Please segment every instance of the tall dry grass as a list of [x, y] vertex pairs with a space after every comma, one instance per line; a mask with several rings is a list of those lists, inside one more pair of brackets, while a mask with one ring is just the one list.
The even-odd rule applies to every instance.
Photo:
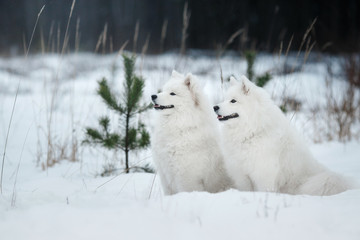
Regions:
[[342, 72], [341, 77], [344, 79], [342, 84], [346, 84], [344, 88], [335, 87], [336, 78], [331, 65], [328, 65], [326, 80], [327, 92], [326, 96], [327, 104], [325, 109], [326, 113], [326, 129], [325, 134], [326, 140], [334, 140], [344, 142], [350, 141], [354, 139], [359, 139], [360, 135], [359, 122], [360, 124], [360, 89], [358, 83], [360, 62], [353, 61], [352, 55], [345, 57], [341, 66]]
[[[77, 160], [76, 159], [76, 155], [78, 151], [78, 146], [77, 142], [73, 137], [75, 136], [71, 133], [71, 142], [72, 144], [70, 157], [66, 157], [66, 152], [67, 144], [64, 143], [62, 144], [57, 143], [53, 134], [53, 129], [54, 119], [53, 121], [55, 106], [57, 103], [60, 85], [59, 73], [60, 71], [64, 55], [68, 48], [70, 34], [69, 33], [69, 28], [72, 17], [75, 4], [77, 0], [73, 0], [71, 7], [63, 39], [61, 50], [59, 57], [59, 63], [56, 70], [56, 73], [53, 84], [54, 84], [51, 94], [50, 106], [47, 109], [47, 120], [46, 129], [47, 141], [46, 158], [45, 162], [41, 163], [42, 167], [44, 170], [52, 166], [57, 163], [60, 159], [68, 158], [73, 161]], [[59, 50], [60, 28], [58, 28], [57, 40], [58, 48]], [[72, 131], [74, 131], [73, 120], [71, 120], [72, 124]]]
[[[279, 61], [282, 60], [282, 64], [279, 64], [280, 68], [277, 71], [278, 74], [291, 76], [294, 72], [301, 72], [308, 61], [310, 55], [313, 49], [316, 44], [316, 41], [312, 39], [310, 34], [314, 29], [317, 18], [315, 18], [310, 24], [306, 30], [303, 36], [295, 58], [295, 62], [291, 64], [288, 63], [289, 55], [292, 45], [294, 38], [294, 33], [290, 38], [285, 51], [283, 55], [283, 41], [280, 42], [280, 46], [278, 56]], [[294, 112], [291, 117], [291, 121], [293, 119], [300, 109], [301, 105], [302, 105], [300, 101], [292, 96], [287, 95], [288, 89], [288, 84], [290, 83], [285, 82], [283, 89], [281, 102], [280, 107], [284, 113], [290, 110]], [[304, 58], [300, 59], [300, 54], [303, 53], [303, 57]], [[305, 44], [305, 50], [303, 48]]]
[[[4, 149], [3, 154], [1, 169], [0, 184], [0, 194], [4, 193], [3, 192], [3, 178], [5, 161], [7, 145], [8, 143], [8, 139], [11, 127], [13, 117], [15, 109], [19, 91], [21, 83], [21, 77], [18, 82], [16, 91], [13, 105], [8, 127], [6, 136]], [[25, 59], [27, 59], [31, 46], [36, 28], [38, 24], [39, 19], [45, 7], [45, 5], [43, 5], [38, 14], [36, 20], [31, 36], [28, 46], [26, 48]]]

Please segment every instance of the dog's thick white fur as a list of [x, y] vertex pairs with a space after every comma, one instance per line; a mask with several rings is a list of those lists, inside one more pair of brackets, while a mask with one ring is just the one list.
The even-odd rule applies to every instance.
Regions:
[[240, 82], [233, 78], [230, 79], [230, 86], [225, 96], [225, 101], [214, 107], [222, 126], [222, 135], [225, 158], [225, 165], [230, 177], [234, 180], [236, 187], [241, 190], [267, 191], [294, 194], [321, 195], [330, 195], [340, 193], [352, 187], [349, 181], [325, 168], [313, 158], [304, 141], [281, 111], [273, 102], [265, 90], [255, 85], [242, 75]]
[[231, 187], [231, 181], [226, 172], [223, 163], [223, 156], [220, 147], [218, 125], [212, 111], [212, 107], [203, 93], [196, 77], [191, 74], [185, 76], [173, 70], [170, 80], [163, 87], [162, 92], [151, 97], [155, 105], [154, 131], [152, 135], [152, 147], [153, 159], [164, 190], [164, 194], [174, 194], [179, 192], [206, 191], [213, 193], [226, 190]]

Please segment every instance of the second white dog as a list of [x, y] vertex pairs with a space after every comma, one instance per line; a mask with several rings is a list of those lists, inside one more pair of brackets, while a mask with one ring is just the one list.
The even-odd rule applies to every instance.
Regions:
[[302, 139], [296, 132], [280, 109], [274, 104], [265, 90], [255, 85], [243, 76], [239, 82], [232, 78], [224, 102], [213, 108], [218, 115], [218, 120], [222, 123], [223, 143], [226, 160], [225, 164], [230, 176], [235, 182], [236, 187], [241, 190], [267, 191], [294, 194], [325, 195], [337, 194], [351, 188], [349, 182], [342, 177], [330, 171], [315, 160]]

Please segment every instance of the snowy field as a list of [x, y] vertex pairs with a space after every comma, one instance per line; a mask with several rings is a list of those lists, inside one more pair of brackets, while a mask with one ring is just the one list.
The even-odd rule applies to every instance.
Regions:
[[[120, 92], [123, 78], [122, 58], [115, 55], [98, 55], [82, 53], [62, 56], [48, 54], [25, 57], [0, 58], [0, 152], [3, 154], [9, 122], [19, 81], [19, 90], [7, 144], [0, 204], [0, 240], [113, 239], [283, 239], [329, 239], [360, 240], [360, 189], [350, 190], [337, 195], [324, 197], [314, 196], [297, 196], [260, 192], [243, 192], [232, 190], [216, 194], [202, 192], [182, 193], [172, 196], [163, 196], [158, 176], [148, 173], [133, 173], [99, 177], [107, 167], [122, 168], [122, 152], [113, 153], [103, 149], [80, 145], [84, 135], [84, 127], [97, 125], [97, 118], [108, 114], [116, 123], [117, 117], [107, 109], [96, 94], [97, 81], [104, 77], [108, 79], [114, 91]], [[358, 138], [359, 122], [354, 128], [354, 139], [344, 142], [324, 138], [330, 125], [325, 124], [322, 112], [327, 103], [325, 82], [326, 62], [330, 62], [335, 72], [339, 71], [339, 59], [332, 57], [321, 57], [314, 54], [304, 66], [295, 56], [283, 57], [268, 55], [259, 55], [255, 64], [255, 71], [258, 75], [270, 70], [274, 77], [265, 87], [280, 106], [283, 97], [290, 97], [301, 102], [301, 109], [296, 112], [289, 110], [286, 115], [304, 136], [317, 160], [332, 170], [360, 182], [360, 146]], [[151, 94], [156, 93], [167, 80], [174, 68], [182, 73], [193, 72], [204, 84], [204, 89], [213, 103], [221, 102], [223, 92], [220, 77], [220, 64], [225, 78], [233, 74], [238, 77], [246, 72], [246, 64], [243, 58], [231, 55], [218, 59], [193, 52], [189, 57], [180, 58], [174, 54], [137, 58], [137, 73], [144, 77], [146, 85], [143, 101], [149, 103]], [[152, 162], [151, 151], [147, 150], [131, 154], [131, 166], [142, 166]], [[345, 83], [339, 76], [330, 87], [339, 95], [343, 94]], [[140, 117], [152, 133], [151, 117], [154, 111], [149, 110]], [[280, 74], [285, 61], [296, 70], [288, 74]], [[46, 160], [49, 149], [49, 140], [52, 146], [52, 156], [55, 160], [51, 168]], [[318, 120], [314, 121], [314, 109], [318, 109]]]

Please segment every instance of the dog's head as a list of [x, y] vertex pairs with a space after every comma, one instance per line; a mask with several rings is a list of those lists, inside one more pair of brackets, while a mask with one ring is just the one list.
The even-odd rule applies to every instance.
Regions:
[[254, 96], [256, 93], [258, 87], [255, 85], [244, 76], [242, 76], [239, 82], [233, 77], [231, 77], [229, 82], [230, 86], [225, 94], [225, 98], [224, 102], [220, 103], [214, 107], [214, 111], [218, 116], [218, 120], [223, 122], [228, 121], [235, 121], [233, 120], [244, 116], [243, 112], [247, 110], [251, 111], [251, 109], [247, 109], [253, 107], [254, 101]]
[[196, 77], [189, 73], [185, 76], [175, 71], [173, 71], [170, 79], [163, 87], [162, 91], [160, 93], [151, 96], [152, 100], [154, 104], [154, 109], [166, 114], [167, 115], [174, 112], [186, 112], [187, 109], [191, 109], [200, 105], [200, 90], [197, 81]]

